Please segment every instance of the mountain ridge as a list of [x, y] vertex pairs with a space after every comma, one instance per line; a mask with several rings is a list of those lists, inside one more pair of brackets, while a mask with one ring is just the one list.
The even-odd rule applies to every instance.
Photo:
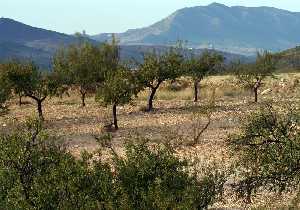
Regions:
[[[57, 50], [64, 46], [75, 43], [79, 40], [74, 36], [52, 31], [30, 26], [14, 20], [6, 18], [0, 18], [0, 61], [3, 61], [13, 59], [31, 59], [40, 66], [45, 69], [50, 69], [53, 56]], [[121, 57], [123, 60], [132, 58], [136, 60], [142, 61], [143, 54], [153, 50], [166, 50], [167, 46], [154, 45], [150, 46], [144, 45], [134, 45], [128, 46], [121, 45]], [[222, 52], [230, 60], [237, 58], [247, 60], [245, 57], [238, 55]], [[86, 40], [94, 44], [99, 44], [101, 43], [88, 39]], [[197, 50], [196, 53], [201, 53], [201, 50]]]
[[[190, 47], [197, 48], [214, 48], [219, 50], [245, 54], [253, 54], [262, 49], [274, 51], [279, 51], [294, 47], [300, 43], [300, 37], [296, 37], [300, 32], [300, 13], [265, 6], [259, 7], [251, 7], [233, 6], [229, 7], [225, 5], [217, 3], [213, 3], [207, 6], [186, 7], [176, 11], [169, 16], [147, 27], [136, 29], [130, 29], [123, 33], [117, 33], [116, 35], [120, 40], [121, 44], [128, 45], [134, 44], [157, 45], [172, 45], [179, 39], [188, 41]], [[99, 41], [110, 40], [110, 35], [106, 33], [92, 36], [90, 37]]]
[[31, 59], [43, 68], [49, 69], [51, 65], [52, 57], [56, 51], [60, 48], [71, 44], [77, 41], [76, 37], [62, 33], [54, 31], [31, 26], [15, 20], [8, 18], [0, 18], [0, 56], [1, 60], [18, 59]]

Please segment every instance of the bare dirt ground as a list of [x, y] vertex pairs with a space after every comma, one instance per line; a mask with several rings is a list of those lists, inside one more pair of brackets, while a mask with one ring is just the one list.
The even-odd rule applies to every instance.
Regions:
[[[300, 74], [277, 75], [277, 79], [268, 79], [262, 88], [259, 97], [260, 103], [253, 104], [253, 97], [250, 92], [242, 89], [233, 84], [231, 76], [215, 77], [206, 78], [201, 84], [200, 99], [198, 103], [192, 102], [192, 90], [188, 88], [178, 91], [171, 91], [164, 87], [159, 91], [154, 104], [155, 108], [154, 112], [148, 113], [141, 111], [146, 102], [147, 91], [141, 93], [139, 98], [134, 101], [132, 105], [128, 105], [118, 108], [119, 131], [113, 133], [112, 146], [121, 153], [125, 141], [129, 139], [136, 139], [147, 138], [153, 141], [177, 141], [179, 154], [185, 157], [194, 156], [206, 163], [214, 163], [225, 168], [231, 163], [226, 141], [231, 134], [238, 132], [241, 124], [246, 120], [250, 113], [256, 111], [262, 103], [271, 102], [276, 105], [285, 104], [300, 107], [300, 86], [297, 82], [300, 78]], [[104, 131], [103, 127], [110, 121], [110, 108], [101, 107], [92, 97], [88, 98], [86, 107], [82, 108], [80, 104], [80, 98], [76, 93], [72, 93], [70, 97], [56, 98], [49, 98], [44, 104], [45, 127], [49, 134], [60, 138], [68, 148], [75, 156], [79, 156], [82, 150], [93, 151], [100, 147], [94, 136], [100, 136]], [[0, 116], [0, 131], [4, 133], [28, 119], [27, 118], [35, 115], [35, 103], [26, 98], [26, 104], [19, 107], [15, 99], [9, 101], [9, 112]], [[215, 205], [216, 208], [225, 208], [238, 209], [258, 207], [267, 208], [273, 208], [287, 202], [291, 196], [285, 198], [267, 194], [257, 196], [252, 205], [245, 206], [242, 202], [229, 195], [221, 202]], [[207, 122], [207, 108], [211, 107], [211, 123], [196, 145], [192, 147], [186, 145], [193, 140], [195, 128], [201, 129]], [[211, 105], [211, 101], [214, 101], [213, 109]]]

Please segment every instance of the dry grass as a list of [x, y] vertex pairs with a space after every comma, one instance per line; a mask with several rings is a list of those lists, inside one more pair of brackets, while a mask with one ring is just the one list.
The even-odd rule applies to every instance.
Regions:
[[[153, 113], [147, 113], [140, 111], [140, 107], [145, 106], [148, 93], [147, 89], [141, 93], [138, 99], [134, 101], [135, 106], [129, 105], [122, 107], [118, 107], [118, 112], [120, 131], [113, 133], [113, 145], [120, 154], [125, 140], [142, 136], [153, 141], [171, 140], [179, 145], [178, 150], [180, 155], [184, 157], [196, 158], [206, 163], [216, 163], [221, 167], [226, 167], [230, 165], [230, 159], [225, 142], [229, 135], [238, 131], [239, 127], [247, 115], [256, 110], [262, 102], [271, 101], [278, 103], [288, 102], [295, 105], [300, 104], [300, 85], [295, 83], [295, 79], [300, 78], [300, 74], [279, 74], [277, 79], [268, 79], [260, 90], [272, 89], [267, 95], [259, 95], [261, 103], [253, 104], [251, 93], [236, 86], [231, 76], [210, 77], [201, 82], [200, 102], [196, 104], [192, 102], [193, 94], [192, 89], [188, 87], [177, 91], [172, 91], [165, 85], [159, 90], [154, 105], [156, 109]], [[45, 102], [44, 111], [46, 120], [45, 125], [50, 135], [60, 136], [76, 157], [83, 150], [91, 151], [99, 148], [94, 136], [103, 133], [103, 127], [110, 118], [110, 109], [99, 106], [92, 97], [88, 98], [86, 108], [80, 107], [80, 98], [75, 92], [71, 96], [62, 99], [56, 98], [49, 99]], [[35, 114], [35, 107], [29, 99], [25, 99], [29, 102], [21, 107], [17, 105], [17, 100], [10, 101], [10, 109], [7, 114], [0, 116], [0, 131], [6, 131], [24, 121], [29, 117]], [[207, 119], [203, 112], [209, 105], [213, 94], [215, 98], [215, 107], [211, 117], [212, 123], [203, 135], [199, 143], [194, 147], [184, 146], [193, 139], [193, 123], [197, 120], [200, 127], [206, 123]], [[277, 205], [281, 202], [276, 196], [263, 195], [258, 197], [252, 207], [264, 206], [272, 204]], [[225, 201], [215, 206], [219, 207], [243, 208], [243, 204], [229, 196]]]

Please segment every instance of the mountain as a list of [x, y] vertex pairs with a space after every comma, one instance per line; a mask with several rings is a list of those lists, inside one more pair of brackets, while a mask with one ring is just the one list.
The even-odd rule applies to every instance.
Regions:
[[0, 42], [14, 42], [30, 46], [35, 48], [44, 46], [38, 43], [42, 43], [45, 45], [50, 46], [49, 49], [51, 49], [51, 46], [56, 46], [62, 44], [73, 42], [75, 38], [68, 35], [56, 32], [38, 28], [27, 25], [8, 18], [0, 18]]
[[0, 18], [0, 59], [5, 60], [13, 58], [24, 59], [31, 59], [41, 66], [48, 69], [51, 63], [51, 58], [57, 49], [75, 42], [76, 38], [72, 36], [61, 33], [56, 32], [38, 28], [30, 26], [14, 20], [6, 18]]
[[[51, 69], [51, 61], [54, 54], [58, 49], [64, 46], [67, 46], [78, 41], [74, 36], [56, 32], [34, 27], [6, 18], [0, 18], [0, 61], [8, 60], [13, 58], [22, 59], [31, 59], [44, 69]], [[144, 45], [121, 45], [121, 57], [123, 60], [130, 59], [134, 59], [141, 62], [145, 53], [155, 50], [156, 51], [166, 51], [169, 47], [154, 45], [150, 46]], [[239, 59], [246, 60], [248, 59], [243, 56], [229, 53], [223, 53], [227, 60]], [[99, 44], [101, 43], [88, 39], [87, 40], [94, 44]], [[199, 54], [203, 50], [193, 50]]]
[[[132, 29], [116, 35], [124, 45], [134, 45], [138, 44], [149, 45], [160, 45], [173, 44], [178, 40], [187, 40], [190, 47], [198, 48], [209, 47], [224, 51], [247, 54], [253, 54], [259, 49], [265, 49], [274, 51], [278, 51], [294, 47], [300, 43], [300, 13], [283, 10], [270, 7], [245, 7], [237, 6], [229, 7], [218, 3], [214, 3], [207, 6], [200, 6], [180, 9], [166, 18], [148, 27], [137, 29]], [[100, 34], [91, 37], [96, 40], [101, 41], [110, 40], [110, 34]]]
[[25, 46], [25, 45], [20, 44], [13, 42], [0, 42], [0, 61], [2, 60], [3, 61], [13, 59], [19, 59], [21, 60], [26, 59], [30, 59], [32, 60], [36, 63], [43, 68], [49, 68], [50, 66], [52, 53], [43, 50]]

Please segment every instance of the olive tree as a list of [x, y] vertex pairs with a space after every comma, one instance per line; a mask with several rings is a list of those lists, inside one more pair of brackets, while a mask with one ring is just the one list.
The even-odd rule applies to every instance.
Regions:
[[199, 84], [204, 77], [213, 71], [218, 67], [221, 65], [224, 60], [224, 57], [220, 54], [215, 52], [205, 51], [200, 55], [198, 56], [192, 55], [187, 59], [186, 64], [186, 70], [187, 75], [192, 77], [194, 86], [194, 102], [197, 102], [198, 100]]
[[263, 53], [257, 53], [256, 63], [244, 64], [242, 64], [238, 63], [233, 65], [236, 76], [238, 80], [244, 87], [252, 89], [254, 94], [255, 99], [254, 100], [256, 103], [258, 100], [258, 91], [261, 86], [264, 79], [269, 76], [273, 76], [273, 72], [275, 71], [276, 67], [274, 58], [272, 54], [266, 51]]
[[158, 89], [163, 82], [167, 80], [173, 80], [180, 76], [182, 72], [183, 57], [176, 48], [171, 48], [170, 50], [162, 54], [155, 53], [150, 53], [144, 56], [144, 63], [140, 65], [140, 68], [138, 73], [138, 77], [142, 86], [150, 89], [150, 92], [147, 105], [147, 111], [153, 111], [153, 101], [156, 93]]
[[7, 71], [8, 79], [13, 88], [23, 95], [32, 99], [36, 102], [37, 110], [40, 120], [44, 121], [42, 106], [42, 104], [49, 95], [54, 95], [58, 86], [55, 74], [41, 71], [38, 66], [31, 62], [25, 63], [16, 63], [9, 65]]

